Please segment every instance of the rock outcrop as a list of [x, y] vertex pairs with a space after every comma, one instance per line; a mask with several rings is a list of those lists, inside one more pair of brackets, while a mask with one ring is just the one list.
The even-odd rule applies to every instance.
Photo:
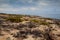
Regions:
[[[41, 18], [37, 17], [33, 17], [27, 16], [25, 17], [26, 16], [22, 16], [25, 18], [27, 17], [27, 19], [17, 23], [16, 22], [12, 22], [9, 20], [6, 21], [6, 18], [3, 17], [5, 16], [1, 17], [0, 22], [0, 40], [60, 40], [60, 21], [57, 19], [47, 19], [43, 18], [39, 17]], [[33, 20], [30, 19], [35, 19]], [[20, 18], [22, 19], [24, 18]], [[43, 20], [42, 21], [42, 19], [43, 19]]]

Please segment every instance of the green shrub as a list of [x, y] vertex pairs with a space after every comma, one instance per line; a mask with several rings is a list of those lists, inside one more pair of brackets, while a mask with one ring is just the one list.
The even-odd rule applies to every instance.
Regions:
[[21, 18], [19, 17], [9, 17], [8, 16], [7, 21], [16, 22], [22, 22]]
[[41, 21], [40, 24], [45, 25], [49, 25], [49, 23], [47, 22]]
[[36, 19], [32, 19], [29, 21], [33, 22], [43, 25], [49, 25], [49, 23], [47, 22]]
[[30, 21], [32, 22], [39, 23], [41, 21], [37, 19], [31, 19]]

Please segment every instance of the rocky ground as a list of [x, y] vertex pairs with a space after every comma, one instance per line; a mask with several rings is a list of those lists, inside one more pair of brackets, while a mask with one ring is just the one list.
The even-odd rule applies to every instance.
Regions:
[[[0, 40], [60, 40], [60, 20], [57, 19], [43, 18], [43, 17], [39, 17], [39, 16], [29, 16], [29, 15], [23, 15], [23, 16], [22, 15], [14, 15], [13, 13], [11, 16], [10, 14], [0, 14]], [[11, 21], [12, 19], [7, 20], [8, 18], [12, 18], [13, 17], [13, 18], [16, 18], [16, 19], [13, 19], [13, 21]], [[20, 18], [19, 20], [15, 21], [17, 18]], [[15, 16], [19, 16], [19, 17], [17, 17], [17, 18]], [[21, 22], [20, 19], [22, 20]], [[22, 17], [21, 16], [22, 16]]]

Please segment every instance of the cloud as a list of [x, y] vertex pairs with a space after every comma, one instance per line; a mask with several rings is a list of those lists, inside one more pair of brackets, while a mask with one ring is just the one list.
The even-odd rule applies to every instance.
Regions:
[[59, 0], [0, 0], [0, 4], [9, 4], [13, 6], [35, 6], [39, 5], [37, 6], [41, 5], [40, 6], [44, 5], [45, 6], [50, 5], [48, 4], [55, 5], [57, 2], [57, 6], [59, 2], [60, 4]]
[[18, 13], [22, 13], [26, 12], [27, 14], [27, 10], [28, 11], [32, 12], [40, 9], [36, 7], [18, 7], [18, 8], [11, 6], [13, 5], [6, 4], [2, 4], [0, 7], [0, 12], [4, 12], [8, 13], [6, 12], [10, 13], [14, 12], [13, 13], [17, 12], [16, 13], [20, 12]]
[[13, 7], [11, 5], [7, 4], [0, 4], [0, 8], [6, 8]]
[[49, 4], [45, 2], [40, 2], [39, 5], [46, 6]]
[[35, 10], [38, 10], [38, 8], [36, 8], [33, 7], [29, 9], [33, 11]]
[[[43, 13], [44, 14], [48, 12], [48, 13], [51, 13], [52, 14], [52, 13], [55, 13], [55, 10], [56, 10], [56, 13], [58, 13], [59, 10], [60, 10], [60, 0], [0, 0], [0, 12], [8, 12], [8, 13], [11, 13], [12, 12], [15, 13], [16, 12], [16, 13], [28, 13], [29, 14], [29, 13], [36, 13], [37, 14], [37, 13]], [[43, 13], [44, 12], [44, 13]]]

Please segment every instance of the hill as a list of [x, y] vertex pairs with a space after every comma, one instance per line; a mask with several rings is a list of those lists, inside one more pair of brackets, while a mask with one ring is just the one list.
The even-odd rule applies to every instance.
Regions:
[[60, 40], [60, 20], [58, 19], [46, 18], [38, 16], [30, 15], [22, 15], [14, 14], [10, 14], [0, 13], [0, 40]]

